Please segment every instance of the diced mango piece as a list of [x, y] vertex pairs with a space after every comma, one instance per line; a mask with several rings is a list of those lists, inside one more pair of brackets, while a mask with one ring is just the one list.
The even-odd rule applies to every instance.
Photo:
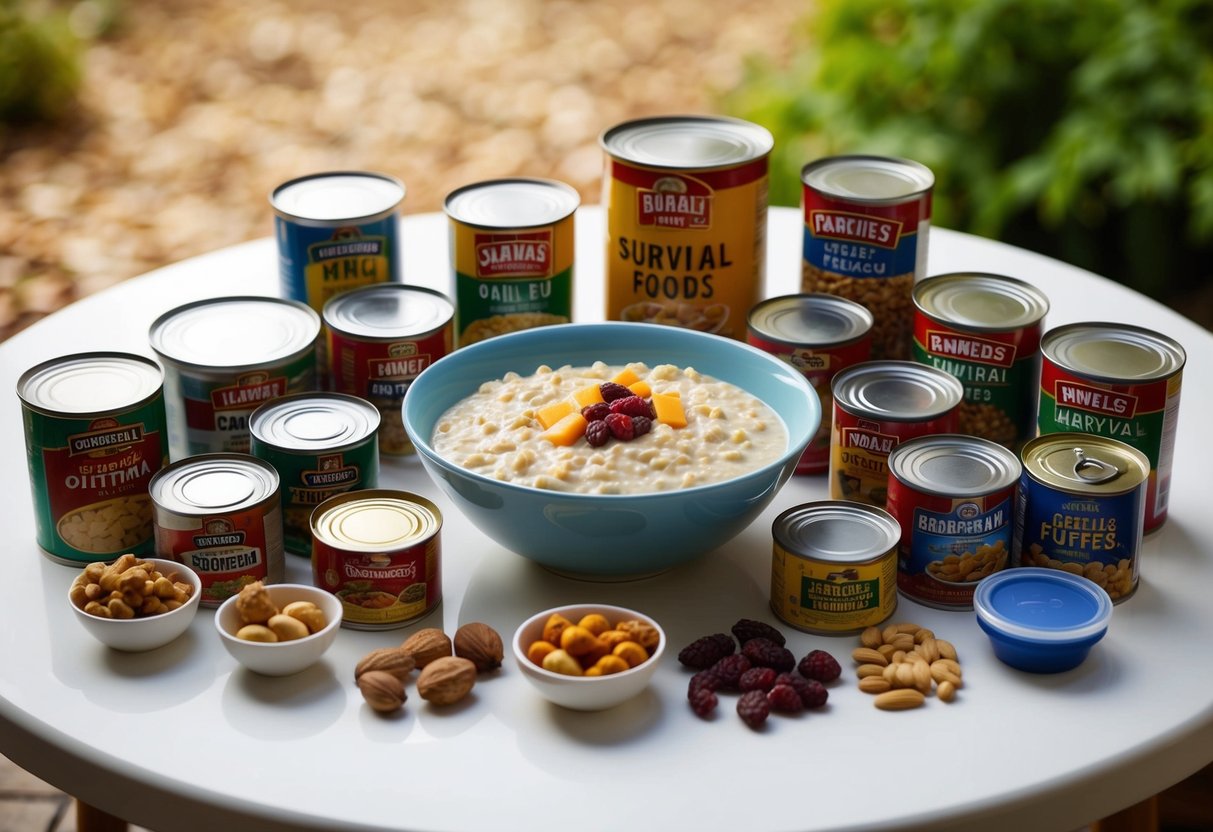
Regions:
[[584, 435], [588, 421], [578, 412], [574, 411], [569, 413], [541, 434], [541, 436], [556, 445], [565, 446], [571, 445]]
[[573, 403], [567, 400], [562, 400], [540, 408], [536, 413], [536, 417], [544, 429], [550, 428], [558, 422], [564, 417], [575, 410]]
[[651, 398], [656, 414], [657, 421], [675, 428], [681, 428], [686, 426], [687, 422], [680, 397], [664, 393], [654, 393]]
[[643, 398], [646, 398], [650, 396], [652, 392], [651, 386], [645, 380], [639, 380], [625, 386], [635, 394]]
[[634, 383], [640, 381], [639, 376], [632, 370], [626, 367], [614, 376], [611, 380], [616, 383], [629, 388]]
[[578, 406], [582, 408], [595, 403], [604, 401], [599, 385], [595, 384], [575, 391], [572, 395]]

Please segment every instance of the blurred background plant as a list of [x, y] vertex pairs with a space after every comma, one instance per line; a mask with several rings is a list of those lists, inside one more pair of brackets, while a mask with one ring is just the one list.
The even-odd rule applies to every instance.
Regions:
[[801, 23], [797, 56], [787, 67], [755, 60], [742, 83], [724, 100], [729, 111], [767, 126], [777, 135], [772, 177], [772, 203], [798, 205], [800, 166], [822, 155], [863, 152], [909, 157], [928, 165], [937, 175], [933, 222], [1031, 248], [1114, 278], [1156, 297], [1169, 298], [1209, 283], [1213, 265], [1213, 5], [1206, 0], [838, 0], [817, 0]]

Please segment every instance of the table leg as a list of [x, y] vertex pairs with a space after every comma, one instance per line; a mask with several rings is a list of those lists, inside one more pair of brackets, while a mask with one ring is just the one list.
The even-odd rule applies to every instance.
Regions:
[[127, 822], [76, 799], [76, 818], [77, 832], [127, 832], [128, 828]]
[[1155, 795], [1141, 802], [1091, 824], [1089, 832], [1159, 832], [1159, 797]]

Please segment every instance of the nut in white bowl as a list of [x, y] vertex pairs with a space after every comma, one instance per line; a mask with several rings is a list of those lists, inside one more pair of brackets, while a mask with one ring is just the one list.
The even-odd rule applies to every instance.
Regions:
[[[667, 637], [655, 619], [634, 610], [605, 604], [575, 604], [548, 609], [531, 616], [518, 627], [512, 640], [512, 651], [523, 676], [542, 696], [555, 704], [574, 710], [589, 711], [606, 710], [639, 695], [649, 683], [666, 649]], [[560, 614], [576, 625], [585, 615], [600, 613], [613, 625], [621, 621], [639, 621], [655, 629], [659, 640], [646, 661], [625, 671], [599, 676], [576, 676], [562, 674], [545, 669], [528, 658], [527, 651], [532, 643], [542, 639], [545, 624], [553, 614]]]
[[236, 635], [244, 624], [236, 605], [239, 596], [232, 596], [219, 607], [214, 618], [215, 625], [224, 646], [235, 659], [250, 670], [263, 675], [284, 676], [299, 672], [316, 663], [333, 643], [341, 624], [342, 616], [342, 603], [336, 596], [323, 589], [303, 584], [273, 584], [265, 587], [271, 601], [280, 611], [294, 601], [309, 601], [323, 611], [326, 622], [324, 628], [303, 638], [272, 643], [244, 640]]
[[189, 584], [192, 588], [189, 597], [182, 605], [171, 611], [131, 618], [106, 618], [88, 613], [73, 601], [69, 590], [68, 602], [80, 623], [93, 637], [110, 648], [126, 652], [145, 652], [168, 644], [187, 631], [197, 612], [202, 592], [201, 581], [198, 575], [188, 567], [174, 561], [152, 558], [140, 558], [140, 562], [151, 564], [156, 571], [167, 577], [175, 573], [177, 580]]

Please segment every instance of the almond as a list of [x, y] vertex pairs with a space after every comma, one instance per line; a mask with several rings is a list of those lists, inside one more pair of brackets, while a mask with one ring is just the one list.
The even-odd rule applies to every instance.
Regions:
[[923, 706], [926, 697], [918, 690], [911, 688], [901, 688], [878, 694], [873, 701], [877, 709], [888, 710], [905, 710]]
[[856, 668], [856, 674], [859, 679], [874, 676], [882, 676], [884, 671], [885, 667], [874, 663], [863, 664]]
[[871, 694], [880, 694], [891, 690], [891, 684], [880, 676], [870, 676], [859, 679], [858, 688], [863, 692]]
[[865, 647], [858, 647], [852, 653], [852, 659], [858, 664], [874, 664], [882, 666], [888, 665], [890, 660], [876, 650]]

